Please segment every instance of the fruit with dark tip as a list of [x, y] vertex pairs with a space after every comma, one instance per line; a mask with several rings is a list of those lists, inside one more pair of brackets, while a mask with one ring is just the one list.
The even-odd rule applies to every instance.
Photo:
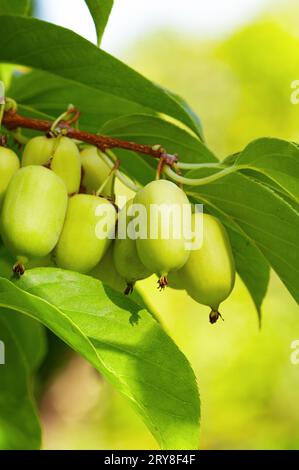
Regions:
[[[185, 194], [176, 184], [166, 180], [158, 180], [151, 182], [138, 192], [134, 199], [134, 204], [139, 204], [146, 209], [146, 237], [142, 238], [137, 238], [136, 243], [138, 255], [141, 261], [148, 270], [157, 274], [159, 278], [159, 285], [162, 289], [167, 283], [167, 276], [169, 272], [178, 270], [185, 264], [189, 256], [188, 246], [188, 241], [184, 233], [184, 224], [183, 207], [185, 207], [186, 215], [191, 216], [191, 207]], [[154, 207], [154, 217], [150, 207]], [[152, 237], [152, 229], [156, 233]]]
[[[228, 235], [224, 227], [219, 220], [212, 216], [207, 214], [203, 214], [202, 225], [202, 233], [203, 237], [201, 246], [197, 249], [191, 250], [189, 258], [185, 265], [177, 272], [178, 279], [181, 279], [181, 284], [192, 298], [200, 303], [211, 307], [210, 319], [211, 323], [215, 323], [221, 315], [219, 312], [219, 306], [229, 295], [233, 288], [235, 280], [235, 265]], [[195, 219], [202, 216], [198, 213], [194, 213], [192, 216], [195, 227]]]

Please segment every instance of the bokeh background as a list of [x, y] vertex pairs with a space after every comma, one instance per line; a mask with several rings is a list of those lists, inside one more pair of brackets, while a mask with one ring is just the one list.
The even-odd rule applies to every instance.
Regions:
[[[297, 1], [251, 0], [186, 0], [182, 2], [178, 0], [115, 0], [115, 5], [103, 42], [103, 47], [154, 81], [185, 97], [202, 119], [208, 146], [221, 158], [242, 148], [251, 140], [261, 136], [275, 136], [299, 142], [299, 107], [290, 103], [291, 82], [299, 78], [299, 6]], [[155, 292], [150, 279], [141, 284], [144, 295], [156, 311], [165, 327], [191, 362], [198, 379], [202, 404], [201, 449], [299, 449], [299, 366], [292, 365], [290, 359], [292, 341], [299, 338], [299, 309], [274, 273], [262, 311], [263, 325], [259, 331], [256, 311], [244, 285], [238, 279], [232, 295], [223, 305], [222, 312], [225, 320], [212, 327], [208, 322], [208, 309], [197, 304], [184, 294], [170, 289], [163, 293]], [[44, 432], [44, 449], [156, 449], [157, 445], [143, 424], [121, 397], [80, 357], [70, 354], [49, 383], [41, 402]], [[94, 28], [83, 0], [41, 0], [37, 2], [38, 15], [42, 18], [70, 28], [95, 42]], [[57, 352], [57, 364], [61, 365], [58, 344], [53, 345]]]

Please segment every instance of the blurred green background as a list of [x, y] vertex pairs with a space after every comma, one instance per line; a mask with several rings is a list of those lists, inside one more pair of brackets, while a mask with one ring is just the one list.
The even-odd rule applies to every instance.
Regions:
[[[221, 307], [225, 321], [212, 326], [208, 322], [208, 309], [200, 306], [183, 294], [169, 289], [164, 293], [156, 292], [152, 278], [141, 283], [143, 293], [158, 314], [166, 329], [189, 359], [197, 376], [202, 402], [201, 449], [299, 449], [299, 366], [290, 364], [291, 341], [299, 338], [299, 322], [298, 307], [276, 276], [272, 275], [268, 293], [263, 306], [263, 325], [260, 331], [253, 304], [243, 284], [238, 280], [232, 295]], [[208, 145], [221, 158], [242, 148], [250, 141], [261, 136], [273, 136], [299, 141], [299, 107], [290, 103], [291, 82], [299, 78], [299, 37], [298, 20], [299, 9], [295, 2], [260, 1], [264, 8], [229, 26], [219, 35], [174, 28], [172, 23], [158, 24], [158, 29], [141, 32], [116, 52], [118, 56], [152, 80], [182, 95], [201, 117]], [[157, 449], [155, 441], [124, 400], [82, 359], [74, 355], [51, 383], [41, 402], [44, 431], [44, 449]], [[193, 13], [204, 17], [203, 2], [198, 2], [198, 9]], [[173, 8], [188, 8], [188, 1], [184, 3], [173, 1]], [[41, 16], [51, 18], [49, 11], [41, 8]], [[234, 2], [224, 1], [228, 5], [227, 16]]]

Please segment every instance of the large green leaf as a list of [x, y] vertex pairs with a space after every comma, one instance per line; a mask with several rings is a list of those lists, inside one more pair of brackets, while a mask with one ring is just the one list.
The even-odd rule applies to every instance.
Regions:
[[233, 251], [237, 271], [247, 288], [253, 300], [259, 316], [259, 320], [261, 323], [261, 306], [266, 294], [269, 281], [269, 265], [259, 250], [247, 239], [234, 230], [227, 227]]
[[80, 123], [80, 127], [85, 130], [92, 132], [98, 132], [101, 127], [105, 122], [125, 114], [131, 114], [141, 112], [153, 112], [139, 104], [104, 92], [98, 89], [91, 89], [81, 84], [75, 83], [71, 80], [67, 79], [45, 72], [36, 70], [14, 78], [8, 94], [18, 102], [20, 112], [33, 117], [40, 116], [49, 119], [53, 119], [62, 113], [67, 107], [71, 103], [77, 107], [81, 111]]
[[[149, 313], [122, 295], [103, 285], [98, 281], [89, 277], [57, 269], [42, 268], [28, 271], [16, 285], [4, 279], [0, 279], [0, 305], [19, 311], [39, 320], [74, 349], [87, 358], [130, 402], [143, 419], [162, 447], [170, 449], [193, 449], [198, 447], [199, 415], [199, 401], [195, 378], [188, 361]], [[138, 324], [133, 326], [129, 318], [139, 316]]]
[[170, 116], [180, 121], [197, 131], [197, 124], [181, 105], [163, 90], [130, 68], [70, 30], [33, 18], [6, 16], [0, 16], [1, 27], [0, 32], [0, 61], [24, 65], [49, 72], [55, 75], [72, 80], [74, 82], [88, 87], [90, 91], [99, 90], [152, 109]]
[[197, 125], [198, 134], [202, 141], [204, 141], [204, 138], [202, 124], [200, 118], [190, 106], [185, 99], [184, 99], [176, 93], [168, 89], [164, 88], [167, 93], [174, 99], [180, 103], [181, 105], [187, 112], [192, 118]]
[[10, 311], [9, 314], [9, 319], [10, 325], [14, 333], [17, 337], [26, 358], [26, 361], [30, 370], [33, 371], [37, 370], [45, 356], [47, 348], [46, 343], [45, 329], [40, 323], [30, 318], [22, 316], [19, 313]]
[[[22, 316], [15, 312], [9, 311], [9, 317], [10, 325], [17, 336], [22, 346], [23, 352], [26, 357], [27, 363], [31, 371], [36, 370], [44, 358], [46, 351], [46, 341], [44, 327], [38, 322], [27, 317]], [[4, 246], [0, 244], [0, 277], [4, 277], [8, 279], [12, 278], [12, 267], [15, 261], [13, 257], [8, 252]]]
[[[32, 5], [32, 0], [0, 0], [0, 15], [28, 15], [31, 13]], [[13, 65], [9, 64], [0, 63], [0, 80], [4, 82], [7, 91], [8, 87], [9, 87], [13, 70]]]
[[[6, 14], [15, 15], [25, 15], [29, 14], [31, 10], [32, 2], [31, 0], [0, 0], [0, 15], [8, 15]], [[1, 22], [1, 26], [2, 28], [2, 24]]]
[[39, 449], [41, 440], [41, 431], [34, 404], [32, 398], [32, 394], [29, 382], [29, 372], [32, 365], [28, 361], [29, 358], [26, 353], [28, 347], [23, 348], [24, 330], [19, 337], [20, 330], [15, 328], [16, 324], [13, 318], [13, 313], [0, 308], [0, 339], [5, 346], [5, 364], [0, 366], [0, 449], [5, 450]]
[[100, 45], [103, 34], [111, 12], [113, 5], [113, 0], [85, 0], [85, 4], [86, 3], [93, 18], [96, 27], [97, 35], [98, 45]]
[[261, 173], [278, 185], [291, 197], [297, 202], [299, 202], [299, 148], [294, 144], [283, 140], [272, 138], [263, 138], [252, 142], [238, 155], [235, 161], [235, 165], [248, 168]]
[[[231, 227], [238, 231], [249, 240], [264, 256], [285, 284], [297, 302], [299, 301], [299, 286], [298, 282], [299, 266], [298, 240], [299, 236], [299, 216], [293, 207], [268, 187], [240, 173], [234, 173], [208, 185], [188, 188], [188, 193], [208, 206], [213, 208], [226, 217]], [[197, 171], [192, 171], [188, 176], [198, 177]]]

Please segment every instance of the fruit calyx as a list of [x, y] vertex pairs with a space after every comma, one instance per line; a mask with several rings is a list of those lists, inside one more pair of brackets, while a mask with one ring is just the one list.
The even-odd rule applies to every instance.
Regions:
[[133, 293], [134, 287], [134, 283], [127, 283], [127, 285], [124, 291], [125, 296], [126, 295], [129, 295]]
[[223, 322], [224, 320], [224, 319], [220, 313], [219, 311], [215, 310], [212, 309], [209, 315], [209, 319], [211, 324], [215, 324], [218, 320], [220, 318], [221, 318]]
[[24, 264], [20, 261], [17, 261], [14, 265], [12, 269], [14, 277], [16, 277], [18, 279], [23, 275], [25, 274], [25, 268]]
[[162, 291], [168, 286], [168, 280], [166, 276], [161, 276], [157, 282], [158, 284], [158, 288], [161, 292]]

